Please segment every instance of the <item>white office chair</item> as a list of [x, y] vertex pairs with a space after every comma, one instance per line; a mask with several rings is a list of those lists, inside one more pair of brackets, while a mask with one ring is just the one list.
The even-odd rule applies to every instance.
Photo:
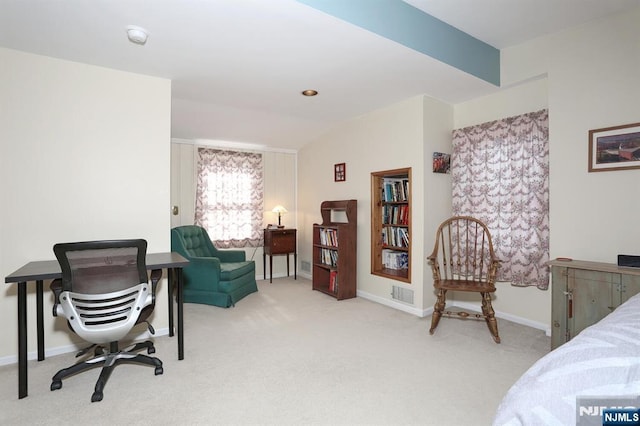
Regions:
[[150, 333], [155, 334], [147, 319], [154, 308], [156, 286], [162, 275], [161, 269], [151, 273], [151, 286], [148, 282], [145, 260], [147, 244], [145, 240], [133, 240], [100, 241], [58, 244], [54, 245], [54, 252], [61, 266], [62, 279], [53, 281], [51, 288], [55, 295], [54, 316], [62, 316], [67, 319], [69, 327], [82, 338], [94, 345], [79, 352], [77, 356], [85, 355], [94, 348], [94, 356], [62, 370], [52, 377], [51, 391], [61, 389], [63, 378], [103, 365], [91, 401], [95, 402], [103, 399], [103, 390], [115, 366], [122, 361], [155, 366], [155, 376], [163, 373], [162, 362], [157, 358], [135, 353], [145, 348], [150, 355], [156, 351], [151, 341], [138, 343], [120, 351], [118, 341], [124, 338], [137, 323], [146, 322]]

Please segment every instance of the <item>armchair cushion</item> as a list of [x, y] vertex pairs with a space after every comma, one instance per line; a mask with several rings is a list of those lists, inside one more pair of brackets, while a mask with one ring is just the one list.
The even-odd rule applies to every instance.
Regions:
[[250, 293], [257, 291], [257, 286], [255, 278], [255, 261], [246, 261], [245, 251], [239, 250], [218, 250], [213, 244], [204, 228], [192, 225], [175, 227], [171, 232], [172, 251], [178, 252], [191, 262], [183, 271], [184, 279], [184, 302], [209, 304], [224, 307], [232, 306], [238, 301]]
[[250, 262], [245, 261], [241, 262], [236, 262], [220, 263], [220, 277], [221, 281], [231, 281], [241, 277], [247, 274], [255, 274], [255, 266], [253, 261]]

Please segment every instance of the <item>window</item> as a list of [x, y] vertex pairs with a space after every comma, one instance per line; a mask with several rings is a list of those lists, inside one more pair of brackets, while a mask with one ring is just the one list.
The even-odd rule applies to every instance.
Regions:
[[258, 247], [261, 243], [263, 218], [263, 166], [262, 155], [258, 153], [229, 151], [198, 147], [195, 224], [204, 227], [218, 248]]
[[453, 186], [452, 202], [454, 215], [468, 215], [478, 218], [486, 224], [490, 231], [497, 256], [502, 261], [497, 278], [502, 281], [510, 281], [517, 286], [527, 286], [534, 285], [541, 289], [547, 289], [549, 272], [546, 263], [549, 259], [549, 221], [548, 110], [539, 111], [456, 130], [453, 133], [453, 149], [451, 170]]

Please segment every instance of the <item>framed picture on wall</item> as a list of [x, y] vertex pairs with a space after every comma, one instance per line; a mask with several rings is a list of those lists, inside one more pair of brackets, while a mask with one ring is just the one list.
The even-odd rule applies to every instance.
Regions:
[[634, 123], [625, 125], [589, 130], [589, 172], [611, 171], [615, 170], [636, 169], [640, 169], [640, 123]]
[[438, 152], [434, 152], [433, 155], [433, 170], [432, 168], [433, 173], [450, 173], [450, 154], [442, 153]]
[[347, 180], [346, 179], [346, 164], [344, 163], [339, 163], [334, 165], [334, 181], [338, 182]]

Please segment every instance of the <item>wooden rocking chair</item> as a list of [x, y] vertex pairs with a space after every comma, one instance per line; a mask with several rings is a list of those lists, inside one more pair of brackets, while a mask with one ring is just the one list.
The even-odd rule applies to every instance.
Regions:
[[[435, 304], [431, 323], [430, 334], [434, 333], [442, 316], [452, 316], [456, 315], [462, 318], [471, 317], [477, 319], [484, 318], [495, 342], [500, 343], [496, 318], [491, 302], [491, 293], [495, 292], [495, 279], [500, 262], [495, 256], [490, 234], [485, 224], [479, 220], [468, 216], [456, 216], [445, 221], [438, 227], [433, 253], [426, 258], [433, 271], [434, 286], [437, 290], [437, 300]], [[446, 295], [448, 290], [464, 292], [479, 292], [482, 300], [482, 314], [477, 313], [445, 311]]]

